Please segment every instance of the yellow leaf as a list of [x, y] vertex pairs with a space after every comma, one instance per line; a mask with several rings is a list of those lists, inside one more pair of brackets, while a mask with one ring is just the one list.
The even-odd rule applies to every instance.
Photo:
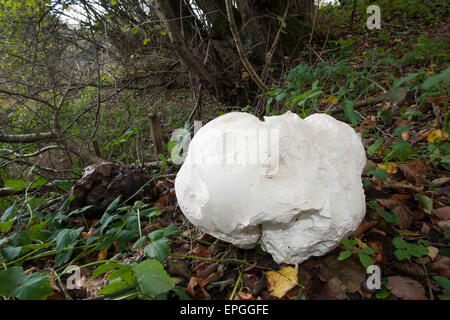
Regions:
[[448, 136], [449, 135], [445, 132], [444, 134], [441, 130], [435, 130], [428, 135], [427, 140], [428, 142], [433, 143], [437, 140], [442, 140], [447, 138]]
[[268, 289], [271, 295], [276, 297], [281, 298], [290, 290], [298, 285], [298, 279], [297, 270], [291, 267], [286, 267], [278, 271], [270, 271], [266, 272], [266, 280]]
[[386, 170], [388, 174], [393, 174], [397, 173], [397, 164], [392, 162], [388, 162], [384, 164], [378, 164], [378, 168], [379, 167], [382, 169]]
[[107, 258], [108, 250], [109, 249], [103, 249], [99, 251], [97, 257], [97, 261], [105, 260]]
[[362, 249], [368, 247], [368, 245], [359, 239], [357, 238], [355, 239], [357, 242], [358, 246]]

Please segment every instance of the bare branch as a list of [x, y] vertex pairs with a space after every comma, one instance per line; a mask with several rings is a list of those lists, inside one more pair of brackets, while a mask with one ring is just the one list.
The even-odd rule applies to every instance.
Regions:
[[238, 52], [240, 57], [243, 64], [250, 76], [253, 80], [263, 92], [268, 90], [267, 86], [259, 76], [254, 69], [248, 59], [244, 51], [242, 43], [239, 34], [234, 18], [232, 9], [233, 9], [232, 5], [231, 0], [225, 0], [227, 14], [230, 25], [231, 30], [236, 46]]

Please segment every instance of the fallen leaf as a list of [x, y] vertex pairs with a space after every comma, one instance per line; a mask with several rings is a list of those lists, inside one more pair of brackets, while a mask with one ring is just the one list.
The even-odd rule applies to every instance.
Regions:
[[197, 244], [193, 247], [192, 251], [194, 255], [205, 258], [210, 258], [210, 256], [208, 250], [204, 247], [201, 245]]
[[441, 187], [442, 186], [450, 182], [450, 177], [442, 177], [444, 178], [439, 178], [435, 179], [431, 182], [431, 186], [435, 188]]
[[342, 261], [338, 261], [336, 255], [332, 254], [324, 258], [322, 266], [320, 268], [320, 273], [325, 279], [329, 280], [335, 277], [340, 280], [345, 287], [346, 292], [354, 293], [360, 289], [361, 282], [365, 280], [366, 275], [366, 271], [364, 267], [358, 262], [352, 259], [347, 259]]
[[433, 210], [432, 213], [439, 218], [445, 220], [449, 220], [450, 218], [450, 206], [449, 206]]
[[209, 294], [205, 289], [204, 287], [208, 284], [208, 281], [202, 278], [196, 277], [192, 276], [194, 277], [191, 277], [187, 287], [187, 293], [193, 298], [199, 300], [206, 300], [210, 299], [210, 295]]
[[439, 249], [435, 247], [431, 246], [429, 246], [427, 247], [428, 251], [428, 256], [432, 259], [430, 260], [435, 260], [439, 253]]
[[352, 236], [355, 237], [359, 237], [367, 231], [371, 229], [378, 224], [378, 221], [369, 221], [361, 224], [353, 234]]
[[298, 275], [298, 271], [291, 267], [286, 267], [277, 271], [269, 271], [265, 273], [266, 275], [267, 287], [271, 295], [276, 296], [274, 297], [282, 298], [287, 292], [293, 288], [298, 285], [298, 281], [297, 277]]
[[393, 277], [388, 277], [388, 279], [386, 287], [397, 297], [401, 299], [409, 300], [426, 299], [425, 292], [424, 288], [418, 281], [408, 278], [400, 276], [391, 276]]
[[241, 291], [237, 293], [234, 299], [235, 300], [255, 300], [255, 298], [249, 293], [243, 292]]
[[384, 164], [378, 164], [378, 167], [387, 171], [388, 174], [393, 174], [397, 173], [397, 163], [392, 162], [388, 162]]
[[347, 298], [347, 296], [345, 292], [345, 286], [342, 284], [340, 280], [336, 278], [333, 278], [328, 281], [328, 286], [337, 300], [346, 300]]
[[440, 130], [435, 130], [428, 135], [427, 140], [428, 142], [433, 143], [438, 141], [447, 139], [448, 137], [448, 135], [445, 131], [444, 133]]
[[417, 187], [408, 182], [404, 181], [400, 182], [393, 182], [392, 185], [395, 189], [402, 190], [411, 191], [417, 193], [423, 192], [424, 188], [423, 186]]
[[190, 264], [188, 261], [177, 259], [172, 259], [168, 261], [168, 265], [167, 270], [169, 274], [176, 276], [180, 276], [184, 278], [188, 279], [192, 276], [192, 272], [190, 268]]
[[432, 264], [431, 269], [433, 271], [440, 275], [445, 277], [450, 278], [450, 258], [443, 256], [439, 255], [436, 259], [434, 263]]
[[405, 204], [402, 204], [392, 209], [392, 213], [393, 213], [398, 216], [398, 217], [400, 220], [400, 225], [403, 229], [407, 229], [410, 225], [412, 221], [411, 214], [409, 210]]
[[412, 196], [409, 194], [395, 194], [391, 197], [396, 200], [401, 202], [405, 202], [410, 199], [411, 199]]
[[105, 260], [107, 257], [108, 253], [108, 249], [103, 249], [99, 251], [97, 255], [97, 261]]
[[397, 206], [401, 204], [403, 204], [402, 203], [394, 199], [376, 199], [377, 202], [382, 206], [387, 209], [392, 209]]

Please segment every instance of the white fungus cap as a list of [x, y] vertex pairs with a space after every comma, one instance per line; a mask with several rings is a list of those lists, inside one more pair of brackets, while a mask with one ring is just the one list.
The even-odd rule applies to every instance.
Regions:
[[175, 180], [175, 190], [180, 208], [189, 221], [205, 232], [242, 248], [253, 248], [259, 241], [264, 250], [271, 254], [276, 262], [294, 264], [300, 263], [312, 256], [321, 256], [337, 246], [341, 240], [357, 228], [365, 216], [365, 198], [361, 179], [361, 175], [366, 162], [365, 151], [358, 134], [348, 125], [324, 114], [315, 114], [303, 119], [290, 112], [280, 116], [265, 117], [265, 122], [248, 113], [232, 112], [212, 120], [199, 130], [190, 143], [188, 154]]

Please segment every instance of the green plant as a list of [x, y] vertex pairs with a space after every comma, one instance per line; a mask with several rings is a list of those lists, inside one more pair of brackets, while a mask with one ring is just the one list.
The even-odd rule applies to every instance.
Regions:
[[412, 256], [413, 257], [420, 258], [428, 254], [428, 249], [422, 245], [430, 245], [426, 241], [420, 240], [415, 244], [406, 242], [406, 241], [399, 237], [395, 237], [392, 242], [395, 248], [394, 254], [399, 261], [406, 259], [410, 260]]
[[371, 248], [363, 244], [360, 240], [352, 239], [342, 239], [341, 244], [347, 249], [340, 252], [338, 258], [339, 262], [348, 258], [353, 254], [357, 254], [361, 264], [366, 268], [373, 264], [372, 258], [370, 256], [375, 254], [375, 251]]

